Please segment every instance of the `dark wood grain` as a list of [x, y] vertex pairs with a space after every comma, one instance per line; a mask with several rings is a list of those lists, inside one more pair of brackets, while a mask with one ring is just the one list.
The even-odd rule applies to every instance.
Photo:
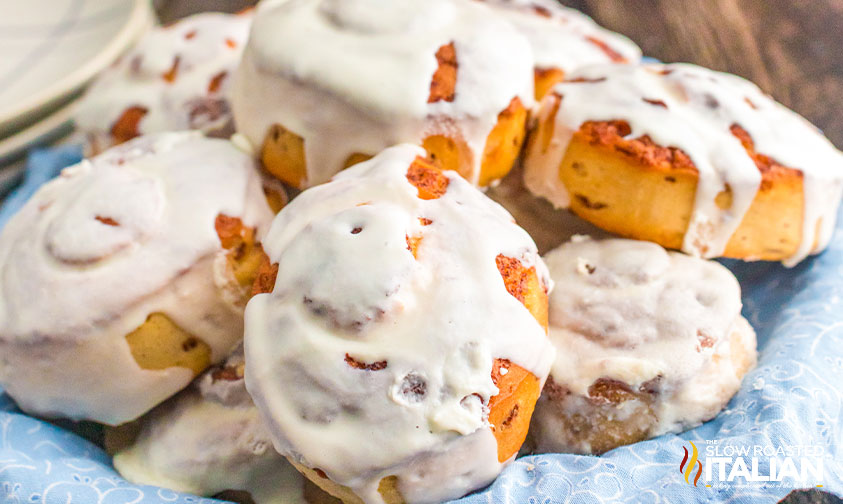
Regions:
[[[837, 146], [843, 147], [843, 0], [559, 0], [564, 4], [581, 10], [606, 27], [624, 34], [636, 41], [646, 54], [667, 62], [684, 61], [740, 75], [755, 82], [778, 100], [800, 113], [824, 130]], [[254, 0], [157, 0], [159, 13], [165, 22], [202, 10], [220, 10], [235, 11], [254, 3]]]
[[685, 61], [740, 75], [755, 82], [778, 100], [802, 114], [823, 129], [836, 145], [843, 146], [843, 15], [843, 0], [786, 1], [782, 0], [561, 0], [567, 5], [580, 9], [608, 28], [623, 33], [637, 42], [647, 55], [666, 61]]

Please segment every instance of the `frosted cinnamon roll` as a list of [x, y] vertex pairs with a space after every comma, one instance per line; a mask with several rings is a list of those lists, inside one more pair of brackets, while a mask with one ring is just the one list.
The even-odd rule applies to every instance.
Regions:
[[95, 154], [109, 147], [144, 134], [186, 130], [200, 130], [212, 136], [229, 136], [233, 131], [227, 95], [231, 77], [239, 62], [252, 20], [251, 11], [236, 15], [209, 12], [191, 16], [171, 25], [153, 29], [128, 53], [96, 79], [80, 102], [75, 118], [77, 126], [86, 136], [90, 153]]
[[146, 136], [113, 148], [96, 157], [64, 170], [61, 175], [41, 188], [7, 224], [0, 235], [0, 383], [24, 411], [40, 415], [87, 419], [114, 425], [134, 419], [183, 388], [206, 367], [225, 358], [242, 338], [242, 312], [263, 255], [256, 238], [268, 225], [273, 215], [264, 199], [260, 178], [251, 158], [227, 142], [188, 132]]
[[634, 42], [623, 36], [600, 27], [589, 17], [574, 9], [564, 7], [555, 0], [480, 0], [505, 17], [529, 40], [534, 58], [535, 96], [538, 101], [556, 84], [564, 79], [565, 74], [585, 65], [616, 63], [637, 63], [641, 58], [641, 51]]
[[742, 378], [756, 363], [756, 342], [754, 330], [741, 315], [740, 285], [731, 273], [718, 263], [668, 251], [653, 243], [619, 239], [599, 241], [579, 236], [544, 256], [556, 287], [550, 297], [550, 337], [557, 350], [556, 359], [532, 420], [531, 434], [540, 452], [598, 453], [659, 435], [691, 428], [715, 416], [738, 390]]
[[395, 0], [387, 3], [369, 0], [316, 0], [308, 2], [264, 2], [258, 9], [247, 48], [233, 84], [232, 105], [237, 129], [255, 146], [267, 170], [290, 185], [302, 188], [322, 183], [347, 166], [373, 156], [386, 147], [404, 142], [423, 144], [445, 168], [455, 170], [475, 185], [486, 186], [509, 172], [524, 140], [527, 111], [533, 104], [532, 59], [529, 43], [504, 19], [478, 3], [461, 0]]
[[686, 64], [632, 66], [620, 65], [589, 66], [572, 74], [543, 100], [525, 160], [527, 188], [560, 207], [569, 207], [573, 212], [604, 229], [631, 238], [647, 240], [703, 257], [728, 257], [749, 260], [780, 260], [791, 266], [826, 247], [833, 231], [843, 183], [843, 156], [815, 127], [741, 78]]
[[208, 370], [191, 387], [142, 418], [137, 438], [114, 456], [114, 466], [125, 479], [138, 484], [153, 485], [202, 496], [214, 496], [223, 492], [232, 497], [246, 497], [256, 504], [292, 504], [313, 502], [306, 498], [304, 480], [300, 473], [275, 451], [268, 434], [246, 389], [243, 377], [245, 362], [241, 349], [223, 363]]
[[320, 487], [346, 502], [437, 502], [461, 496], [490, 483], [518, 451], [525, 438], [534, 405], [553, 358], [553, 349], [545, 336], [548, 276], [530, 236], [515, 224], [509, 214], [452, 171], [439, 171], [422, 148], [402, 144], [337, 175], [331, 182], [302, 192], [275, 220], [265, 242], [268, 258], [246, 311], [246, 384], [269, 428], [276, 449]]

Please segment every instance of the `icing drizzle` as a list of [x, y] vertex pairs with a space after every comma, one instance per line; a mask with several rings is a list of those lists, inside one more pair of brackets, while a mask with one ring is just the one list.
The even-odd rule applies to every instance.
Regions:
[[158, 408], [142, 419], [142, 430], [137, 440], [129, 447], [117, 453], [113, 464], [123, 477], [135, 483], [160, 486], [197, 495], [211, 496], [226, 490], [247, 490], [256, 504], [305, 504], [303, 493], [303, 477], [282, 457], [274, 451], [269, 436], [246, 390], [242, 372], [244, 360], [241, 350], [229, 357], [225, 364], [207, 371], [189, 389]]
[[[713, 416], [738, 389], [742, 375], [755, 361], [755, 334], [741, 315], [740, 287], [734, 276], [722, 265], [676, 252], [669, 252], [654, 243], [621, 239], [596, 240], [576, 235], [573, 240], [548, 253], [544, 257], [555, 285], [550, 298], [550, 337], [557, 349], [556, 360], [550, 372], [554, 382], [575, 394], [588, 397], [590, 387], [600, 379], [618, 380], [636, 391], [642, 386], [652, 388], [661, 397], [654, 407], [658, 424], [649, 434], [654, 436], [688, 427]], [[542, 398], [533, 419], [540, 434], [539, 445], [554, 447], [553, 408], [542, 409]], [[745, 361], [733, 360], [738, 354], [745, 355]], [[742, 352], [734, 353], [733, 344], [742, 347]]]
[[133, 359], [124, 336], [142, 324], [150, 313], [163, 312], [188, 333], [197, 335], [211, 347], [214, 362], [224, 358], [240, 338], [242, 309], [227, 300], [225, 290], [230, 280], [216, 273], [215, 263], [226, 258], [213, 224], [219, 213], [240, 218], [247, 227], [265, 228], [273, 216], [262, 194], [261, 182], [253, 161], [226, 141], [203, 138], [200, 133], [171, 133], [142, 137], [64, 170], [61, 176], [43, 186], [9, 222], [0, 236], [0, 377], [8, 392], [28, 411], [116, 423], [131, 420], [186, 385], [191, 377], [188, 369], [142, 370]]
[[574, 9], [564, 7], [554, 0], [480, 0], [505, 16], [530, 41], [536, 68], [558, 68], [568, 72], [585, 65], [592, 64], [620, 62], [637, 63], [641, 57], [641, 51], [634, 42], [623, 36], [600, 27], [589, 17]]
[[[691, 158], [699, 174], [695, 204], [683, 246], [685, 252], [705, 257], [719, 257], [756, 195], [763, 176], [732, 128], [736, 124], [750, 135], [756, 150], [784, 166], [802, 171], [805, 191], [802, 240], [798, 251], [784, 263], [791, 266], [826, 247], [831, 237], [843, 186], [843, 156], [821, 133], [803, 118], [773, 100], [753, 84], [741, 78], [688, 64], [651, 64], [642, 66], [598, 65], [581, 68], [556, 87], [554, 92], [564, 97], [555, 117], [555, 137], [546, 153], [530, 152], [527, 159], [528, 171], [524, 180], [532, 191], [549, 199], [557, 206], [566, 207], [570, 201], [556, 174], [572, 135], [587, 121], [626, 121], [631, 128], [630, 139], [646, 135], [659, 145], [679, 148]], [[732, 206], [721, 210], [716, 202], [717, 195], [728, 190], [732, 193]], [[539, 114], [541, 121], [552, 113], [551, 101], [547, 101]]]
[[[429, 0], [421, 3], [410, 0], [383, 2], [372, 0], [289, 1], [264, 3], [260, 5], [242, 63], [235, 79], [232, 103], [237, 129], [259, 148], [269, 128], [277, 123], [304, 139], [308, 186], [324, 182], [343, 167], [343, 163], [354, 153], [374, 154], [391, 145], [403, 142], [419, 143], [428, 135], [445, 133], [464, 138], [473, 152], [474, 173], [467, 178], [476, 184], [484, 145], [500, 114], [517, 95], [527, 108], [533, 105], [532, 60], [529, 43], [504, 19], [478, 3], [461, 0]], [[453, 43], [458, 65], [454, 99], [429, 102], [431, 80], [437, 68], [437, 51]]]
[[230, 119], [227, 95], [231, 78], [238, 64], [248, 37], [253, 15], [247, 13], [232, 15], [217, 13], [203, 13], [186, 18], [170, 26], [153, 29], [128, 53], [98, 77], [81, 100], [75, 119], [79, 128], [89, 134], [101, 148], [144, 134], [195, 129], [210, 132], [223, 128]]
[[381, 502], [377, 483], [385, 476], [398, 476], [400, 493], [407, 502], [438, 501], [458, 497], [491, 481], [501, 469], [484, 405], [498, 392], [490, 377], [494, 358], [506, 358], [544, 380], [554, 354], [541, 327], [520, 302], [508, 293], [495, 263], [499, 253], [521, 260], [525, 267], [535, 267], [544, 286], [550, 286], [546, 271], [529, 236], [502, 209], [453, 172], [446, 172], [436, 189], [443, 195], [431, 200], [408, 181], [408, 168], [425, 150], [402, 144], [335, 176], [332, 182], [305, 191], [280, 213], [263, 243], [271, 261], [279, 263], [274, 292], [253, 297], [246, 309], [246, 384], [270, 427], [277, 451], [308, 467], [321, 469], [335, 482], [351, 487], [366, 502]]

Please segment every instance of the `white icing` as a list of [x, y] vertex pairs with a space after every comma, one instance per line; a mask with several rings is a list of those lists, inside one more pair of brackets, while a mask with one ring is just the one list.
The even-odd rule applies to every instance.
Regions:
[[630, 63], [637, 63], [641, 58], [641, 50], [628, 38], [600, 27], [588, 16], [574, 9], [564, 7], [554, 0], [480, 0], [505, 16], [530, 42], [533, 52], [536, 67], [543, 69], [557, 68], [568, 72], [585, 65], [614, 62], [612, 57], [597, 44], [588, 39], [592, 38], [604, 43], [613, 51]]
[[[822, 251], [830, 240], [843, 187], [843, 157], [826, 138], [804, 119], [773, 100], [753, 84], [736, 76], [712, 71], [688, 64], [634, 66], [604, 65], [584, 67], [567, 78], [593, 81], [560, 83], [554, 91], [564, 97], [555, 118], [554, 137], [545, 153], [538, 144], [527, 154], [525, 182], [530, 190], [551, 200], [556, 206], [567, 207], [570, 199], [558, 177], [558, 170], [573, 133], [586, 121], [624, 120], [630, 124], [632, 138], [648, 135], [656, 144], [679, 148], [689, 156], [700, 173], [695, 204], [683, 246], [683, 251], [705, 257], [721, 256], [728, 241], [741, 222], [761, 183], [761, 173], [738, 139], [729, 130], [736, 123], [749, 133], [757, 151], [788, 167], [802, 170], [805, 190], [802, 240], [798, 251], [784, 263], [791, 267], [810, 254]], [[734, 199], [731, 208], [722, 210], [714, 203], [717, 195], [729, 184]], [[552, 112], [552, 99], [547, 99], [539, 113], [539, 121], [547, 120]], [[661, 100], [667, 107], [647, 103], [644, 99]]]
[[[260, 5], [242, 63], [234, 79], [232, 106], [237, 129], [259, 149], [270, 127], [276, 122], [304, 139], [308, 186], [327, 181], [353, 153], [376, 154], [388, 146], [404, 142], [420, 143], [426, 136], [439, 133], [463, 136], [473, 153], [474, 172], [466, 178], [477, 183], [483, 147], [499, 115], [517, 95], [526, 108], [533, 106], [532, 57], [528, 42], [508, 22], [477, 3], [460, 0], [395, 0], [389, 3], [373, 0], [294, 0], [283, 2], [266, 2]], [[431, 81], [438, 64], [435, 55], [440, 47], [454, 42], [458, 65], [454, 102], [428, 103]]]
[[[123, 477], [137, 484], [154, 485], [203, 496], [211, 496], [226, 490], [240, 490], [249, 492], [256, 504], [304, 504], [303, 479], [299, 472], [274, 450], [268, 433], [246, 391], [243, 379], [215, 380], [212, 375], [213, 371], [208, 371], [189, 389], [154, 410], [142, 419], [141, 433], [133, 444], [115, 455], [113, 464]], [[242, 353], [236, 353], [226, 361], [225, 366], [234, 367], [243, 364]]]
[[[741, 314], [740, 286], [732, 274], [720, 264], [665, 250], [656, 244], [641, 241], [614, 239], [601, 241], [579, 238], [552, 251], [544, 256], [556, 288], [550, 295], [549, 335], [558, 351], [551, 373], [552, 380], [575, 395], [587, 397], [589, 387], [601, 378], [619, 380], [635, 390], [647, 382], [655, 383], [660, 393], [653, 407], [658, 422], [648, 433], [652, 436], [681, 430], [713, 417], [738, 389], [747, 365], [753, 365], [755, 360], [755, 334]], [[534, 433], [541, 451], [571, 450], [571, 440], [564, 440], [564, 430], [545, 394], [540, 400], [533, 417]], [[636, 401], [615, 410], [616, 419], [636, 413]], [[732, 360], [732, 347], [736, 344], [742, 347], [746, 362]], [[579, 446], [579, 451], [588, 451], [588, 446]]]
[[[145, 134], [194, 129], [210, 132], [223, 128], [231, 119], [227, 97], [232, 75], [238, 64], [247, 40], [252, 18], [250, 13], [235, 15], [216, 13], [203, 13], [186, 18], [172, 25], [153, 29], [128, 53], [98, 76], [81, 101], [75, 117], [78, 127], [92, 137], [96, 147], [102, 149], [114, 143], [109, 132], [127, 108], [139, 106], [149, 110], [138, 125], [139, 134]], [[175, 81], [169, 82], [162, 77], [172, 68], [176, 57], [179, 61]], [[218, 90], [212, 93], [209, 89], [213, 80], [223, 73]]]
[[[246, 308], [246, 384], [269, 426], [278, 452], [309, 467], [322, 469], [333, 481], [350, 487], [367, 502], [382, 502], [376, 487], [383, 476], [398, 475], [400, 492], [408, 502], [429, 502], [454, 498], [487, 484], [501, 471], [484, 405], [498, 392], [491, 379], [493, 358], [506, 358], [530, 371], [543, 382], [554, 356], [543, 329], [524, 306], [507, 291], [495, 262], [499, 254], [519, 259], [527, 267], [535, 267], [545, 286], [549, 278], [532, 241], [503, 208], [491, 201], [455, 173], [445, 172], [450, 182], [446, 194], [435, 200], [421, 200], [405, 174], [423, 148], [403, 144], [386, 150], [373, 159], [342, 172], [329, 183], [304, 191], [278, 215], [263, 244], [270, 258], [280, 266], [274, 292], [253, 297]], [[367, 365], [385, 361], [385, 368], [376, 371], [356, 369], [345, 362], [346, 354]], [[408, 249], [406, 236], [422, 235], [416, 260]], [[409, 391], [421, 383], [426, 390], [422, 397]], [[424, 227], [419, 218], [433, 221]]]
[[[214, 277], [214, 264], [224, 252], [214, 226], [218, 214], [240, 218], [245, 225], [265, 229], [273, 217], [262, 194], [261, 181], [252, 160], [226, 141], [206, 139], [197, 133], [170, 133], [139, 138], [64, 170], [61, 176], [42, 187], [7, 224], [0, 237], [0, 382], [24, 410], [39, 414], [91, 419], [113, 425], [134, 419], [188, 384], [193, 374], [188, 369], [142, 370], [134, 360], [124, 336], [140, 326], [151, 312], [161, 312], [211, 347], [213, 362], [226, 357], [242, 336], [242, 308], [226, 301], [225, 293], [234, 279]], [[113, 219], [115, 226], [96, 218]]]

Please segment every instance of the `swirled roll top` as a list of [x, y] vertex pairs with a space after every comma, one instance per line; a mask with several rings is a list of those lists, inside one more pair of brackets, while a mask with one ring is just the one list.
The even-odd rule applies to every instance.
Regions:
[[[600, 65], [585, 67], [571, 74], [545, 98], [538, 119], [540, 125], [528, 149], [526, 183], [531, 190], [612, 231], [635, 238], [646, 239], [702, 257], [726, 256], [749, 259], [778, 259], [792, 265], [828, 246], [843, 185], [843, 156], [815, 127], [762, 92], [757, 86], [741, 78], [687, 64], [653, 65]], [[589, 190], [597, 173], [611, 172], [616, 180], [634, 169], [640, 190], [617, 195], [603, 183], [604, 193]], [[641, 225], [624, 220], [634, 209], [624, 207], [624, 201], [638, 208], [649, 202], [650, 209], [642, 208], [636, 214]], [[647, 177], [659, 178], [660, 186], [649, 195]], [[681, 193], [687, 180], [690, 194]], [[673, 212], [666, 212], [667, 203], [673, 204]], [[661, 205], [663, 200], [676, 194], [674, 199]]]
[[82, 100], [75, 118], [78, 127], [88, 135], [91, 150], [95, 153], [140, 135], [194, 129], [210, 133], [223, 132], [231, 119], [227, 94], [232, 75], [238, 64], [247, 40], [252, 18], [251, 12], [239, 14], [205, 13], [191, 16], [171, 25], [153, 29], [128, 53], [98, 77]]
[[740, 286], [734, 276], [720, 264], [665, 250], [655, 243], [618, 239], [598, 241], [576, 235], [573, 240], [544, 256], [556, 287], [550, 298], [550, 337], [557, 349], [556, 360], [533, 419], [532, 432], [540, 450], [599, 453], [615, 447], [696, 425], [716, 415], [738, 389], [742, 376], [755, 364], [755, 334], [741, 314]]
[[241, 338], [245, 284], [251, 282], [239, 260], [259, 255], [255, 237], [272, 219], [253, 161], [227, 141], [207, 139], [196, 133], [170, 133], [139, 138], [64, 170], [61, 175], [41, 188], [4, 229], [0, 238], [0, 348], [0, 377], [5, 388], [23, 408], [36, 413], [94, 419], [108, 424], [131, 420], [187, 384], [204, 367], [225, 357]]
[[589, 17], [574, 9], [564, 7], [556, 0], [480, 0], [510, 21], [530, 42], [535, 64], [535, 97], [540, 99], [557, 83], [564, 79], [565, 74], [585, 65], [609, 63], [637, 63], [641, 58], [641, 51], [636, 44], [624, 36], [600, 27]]
[[453, 172], [438, 171], [420, 147], [401, 145], [340, 173], [329, 183], [305, 191], [278, 215], [264, 243], [277, 274], [247, 306], [246, 327], [247, 386], [271, 430], [276, 448], [323, 488], [342, 498], [378, 502], [397, 492], [407, 503], [455, 498], [490, 482], [523, 442], [533, 405], [554, 356], [545, 334], [548, 275], [529, 236], [516, 225], [509, 214]]
[[290, 184], [305, 187], [324, 182], [348, 164], [370, 157], [389, 145], [404, 142], [420, 143], [425, 140], [440, 149], [440, 158], [449, 159], [471, 182], [487, 184], [510, 169], [514, 156], [491, 153], [500, 142], [488, 139], [503, 113], [512, 108], [518, 119], [498, 135], [521, 145], [526, 108], [533, 104], [532, 59], [529, 44], [507, 21], [478, 3], [456, 0], [411, 1], [335, 0], [294, 1], [264, 3], [258, 10], [244, 58], [234, 83], [233, 104], [237, 127], [261, 152], [266, 168]]

